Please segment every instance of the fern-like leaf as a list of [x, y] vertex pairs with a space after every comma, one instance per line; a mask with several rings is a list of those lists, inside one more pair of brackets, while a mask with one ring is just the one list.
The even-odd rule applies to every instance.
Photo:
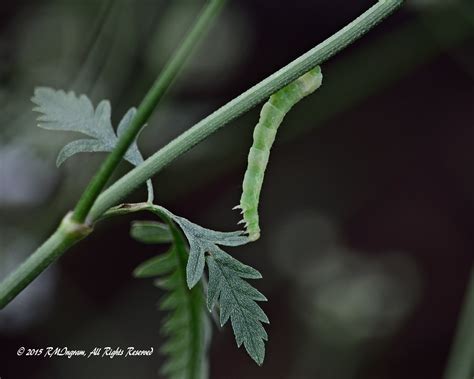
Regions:
[[[124, 204], [108, 211], [108, 216], [147, 210], [156, 214], [168, 223], [173, 234], [181, 236], [180, 241], [185, 245], [181, 232], [174, 226], [175, 222], [181, 229], [189, 242], [189, 255], [183, 259], [184, 255], [180, 255], [181, 269], [160, 284], [166, 289], [174, 289], [179, 275], [186, 288], [192, 287], [191, 291], [201, 287], [205, 281], [202, 277], [205, 264], [207, 263], [209, 276], [209, 282], [207, 286], [207, 307], [211, 312], [217, 307], [220, 312], [219, 319], [222, 326], [230, 319], [238, 347], [244, 345], [247, 352], [257, 364], [262, 365], [265, 354], [265, 342], [268, 338], [262, 323], [269, 323], [268, 318], [257, 302], [267, 300], [264, 296], [244, 279], [261, 279], [261, 273], [249, 266], [242, 263], [222, 250], [219, 246], [240, 246], [250, 241], [243, 231], [231, 232], [219, 232], [204, 228], [174, 214], [165, 208], [160, 206], [148, 203], [139, 204]], [[135, 271], [136, 275], [145, 277], [162, 274], [169, 271], [171, 264], [170, 255], [154, 258], [142, 265]], [[134, 234], [137, 239], [149, 242], [151, 229], [149, 221], [145, 224], [134, 224]], [[163, 310], [178, 306], [179, 295], [171, 295], [164, 299], [162, 304]], [[163, 228], [162, 224], [155, 224], [157, 230], [162, 238]], [[168, 329], [179, 321], [167, 323], [166, 329]], [[176, 312], [176, 320], [179, 320], [179, 312]]]
[[206, 257], [209, 271], [209, 280], [207, 296], [207, 305], [211, 312], [215, 304], [219, 304], [220, 310], [220, 323], [222, 327], [230, 318], [238, 347], [244, 344], [246, 351], [258, 365], [262, 365], [265, 355], [265, 348], [264, 341], [268, 340], [268, 336], [261, 322], [269, 323], [268, 318], [256, 301], [266, 301], [266, 297], [243, 279], [261, 279], [260, 273], [249, 266], [243, 264], [217, 247]]
[[[161, 348], [161, 352], [166, 355], [167, 359], [160, 372], [170, 379], [207, 379], [207, 360], [206, 355], [210, 337], [210, 329], [209, 320], [205, 307], [205, 301], [202, 286], [198, 285], [191, 289], [187, 288], [185, 271], [188, 253], [186, 245], [182, 235], [175, 226], [169, 225], [173, 238], [173, 244], [169, 251], [142, 264], [134, 270], [135, 277], [160, 277], [154, 283], [167, 292], [160, 302], [160, 309], [169, 312], [162, 326], [162, 333], [166, 336], [167, 340]], [[147, 222], [134, 222], [131, 233], [134, 238], [142, 242], [149, 243], [153, 231], [157, 233], [155, 240], [163, 241], [163, 224]]]
[[249, 238], [242, 231], [230, 232], [219, 232], [204, 228], [174, 214], [162, 207], [155, 207], [159, 213], [163, 213], [177, 223], [181, 228], [189, 243], [189, 256], [186, 269], [187, 287], [192, 288], [202, 278], [205, 262], [207, 262], [209, 274], [209, 281], [207, 293], [207, 304], [210, 312], [214, 309], [214, 305], [218, 304], [220, 311], [220, 321], [221, 327], [230, 319], [238, 347], [244, 344], [246, 351], [258, 365], [262, 365], [265, 355], [265, 348], [264, 341], [269, 339], [262, 324], [270, 321], [256, 301], [266, 301], [265, 296], [243, 279], [261, 279], [261, 274], [256, 270], [240, 262], [222, 250], [219, 246], [238, 246], [249, 242]]
[[186, 219], [172, 214], [168, 211], [176, 223], [180, 226], [186, 237], [189, 243], [190, 249], [186, 272], [187, 272], [187, 284], [190, 289], [199, 281], [202, 276], [205, 264], [205, 252], [209, 253], [218, 249], [218, 245], [223, 246], [239, 246], [249, 242], [248, 238], [243, 231], [227, 232], [220, 232], [204, 228], [198, 225], [193, 223]]
[[[88, 97], [84, 95], [76, 96], [74, 92], [66, 92], [45, 87], [40, 87], [35, 89], [32, 102], [37, 105], [33, 110], [42, 114], [38, 117], [38, 126], [45, 129], [52, 130], [69, 131], [81, 133], [91, 138], [76, 140], [65, 145], [59, 153], [56, 162], [58, 167], [69, 158], [77, 153], [94, 152], [111, 152], [117, 144], [118, 139], [129, 126], [136, 112], [136, 108], [131, 108], [123, 117], [115, 133], [111, 123], [111, 106], [108, 100], [101, 101], [95, 110]], [[143, 162], [143, 158], [135, 140], [126, 152], [124, 159], [136, 166]], [[149, 199], [153, 198], [151, 181], [147, 181]]]

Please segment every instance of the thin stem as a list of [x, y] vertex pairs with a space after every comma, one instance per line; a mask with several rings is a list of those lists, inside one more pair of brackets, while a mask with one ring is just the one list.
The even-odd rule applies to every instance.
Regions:
[[466, 295], [463, 306], [461, 310], [458, 327], [451, 351], [444, 379], [472, 379], [474, 375], [474, 268], [472, 268], [470, 280], [466, 289]]
[[76, 223], [72, 218], [72, 213], [68, 213], [64, 218], [56, 231], [25, 261], [12, 273], [3, 281], [0, 287], [0, 310], [4, 307], [15, 297], [45, 269], [68, 249], [73, 245], [90, 233], [92, 229], [85, 225]]
[[202, 120], [165, 146], [146, 160], [140, 165], [129, 172], [101, 194], [92, 208], [89, 215], [89, 221], [92, 222], [108, 209], [117, 204], [128, 194], [179, 156], [223, 126], [265, 99], [306, 72], [330, 58], [366, 33], [401, 5], [402, 0], [381, 0], [342, 29], [309, 51], [226, 104], [210, 115]]
[[132, 143], [136, 138], [142, 127], [150, 117], [153, 111], [168, 89], [198, 42], [207, 30], [213, 20], [225, 2], [225, 0], [209, 0], [209, 1], [194, 25], [179, 48], [165, 67], [142, 101], [131, 124], [121, 137], [113, 151], [109, 154], [104, 162], [83, 193], [76, 206], [74, 211], [73, 218], [76, 222], [82, 223], [86, 218], [94, 202], [100, 193]]

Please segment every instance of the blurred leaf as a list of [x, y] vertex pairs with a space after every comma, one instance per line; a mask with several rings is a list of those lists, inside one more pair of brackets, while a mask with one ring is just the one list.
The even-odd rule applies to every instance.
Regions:
[[[76, 96], [74, 92], [67, 92], [39, 86], [35, 91], [32, 101], [37, 105], [33, 110], [43, 114], [38, 117], [38, 126], [45, 129], [52, 130], [70, 131], [82, 133], [94, 139], [79, 139], [68, 144], [59, 152], [56, 163], [58, 167], [67, 159], [78, 153], [89, 152], [111, 152], [115, 147], [120, 137], [129, 126], [136, 112], [135, 108], [129, 109], [118, 125], [116, 136], [111, 123], [111, 109], [110, 102], [106, 100], [101, 101], [95, 110], [89, 98], [84, 95]], [[143, 158], [138, 149], [136, 140], [130, 146], [124, 157], [127, 161], [136, 166], [143, 162]], [[149, 197], [151, 200], [153, 191], [151, 181], [147, 181]]]
[[173, 237], [170, 229], [168, 225], [160, 222], [154, 221], [133, 221], [131, 229], [131, 236], [136, 240], [143, 243], [149, 244], [153, 244], [168, 243], [173, 241]]
[[[169, 251], [147, 261], [136, 268], [134, 272], [135, 277], [161, 276], [155, 281], [156, 286], [165, 289], [168, 293], [160, 300], [160, 309], [170, 312], [162, 326], [161, 331], [168, 338], [161, 348], [161, 352], [167, 356], [166, 361], [160, 371], [169, 378], [184, 379], [203, 379], [208, 377], [206, 355], [209, 342], [210, 328], [204, 300], [203, 290], [201, 284], [189, 290], [186, 284], [185, 272], [186, 260], [188, 255], [185, 242], [180, 232], [171, 223], [167, 230], [173, 228], [172, 233], [174, 241], [173, 245]], [[157, 232], [156, 240], [160, 240], [163, 235], [163, 224], [153, 223], [153, 227], [147, 229], [145, 240], [150, 240], [150, 233]], [[136, 238], [136, 230], [145, 230], [135, 228], [135, 232], [131, 236], [142, 241], [140, 232], [140, 238]]]
[[[67, 92], [44, 87], [35, 88], [35, 93], [32, 100], [37, 106], [33, 110], [43, 114], [38, 117], [39, 127], [50, 130], [57, 130], [78, 132], [94, 138], [77, 140], [66, 145], [59, 154], [57, 160], [57, 166], [61, 165], [64, 161], [76, 153], [85, 152], [108, 152], [112, 151], [120, 137], [131, 122], [136, 112], [136, 108], [131, 108], [119, 123], [116, 136], [111, 123], [111, 104], [106, 100], [101, 101], [95, 110], [90, 100], [84, 95], [77, 97], [74, 92]], [[130, 147], [125, 156], [126, 160], [135, 165], [140, 164], [143, 160], [135, 141]]]
[[[145, 278], [150, 277], [157, 276], [168, 273], [175, 266], [174, 255], [174, 247], [166, 253], [152, 258], [146, 261], [141, 264], [134, 270], [133, 275], [138, 278]], [[132, 234], [132, 237], [141, 242], [143, 242], [141, 239], [137, 238]]]

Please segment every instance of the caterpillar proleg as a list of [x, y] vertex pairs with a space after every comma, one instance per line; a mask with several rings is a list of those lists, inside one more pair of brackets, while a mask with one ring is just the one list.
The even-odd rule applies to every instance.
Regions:
[[275, 139], [276, 133], [286, 114], [297, 102], [314, 92], [322, 83], [322, 75], [320, 67], [317, 66], [280, 90], [272, 95], [262, 108], [259, 120], [254, 130], [253, 137], [253, 144], [249, 152], [247, 169], [244, 176], [243, 183], [243, 190], [239, 205], [233, 209], [240, 209], [244, 219], [238, 223], [244, 223], [250, 241], [254, 241], [258, 239], [260, 235], [258, 208], [260, 194], [263, 182], [265, 171], [268, 163], [271, 147]]

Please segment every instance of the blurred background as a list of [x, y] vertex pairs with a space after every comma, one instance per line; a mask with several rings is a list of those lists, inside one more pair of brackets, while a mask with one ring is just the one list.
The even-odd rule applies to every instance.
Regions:
[[[264, 279], [254, 283], [270, 300], [262, 306], [271, 319], [266, 361], [259, 369], [236, 343], [229, 327], [214, 333], [210, 354], [212, 378], [366, 379], [440, 378], [447, 359], [473, 260], [474, 166], [474, 7], [470, 0], [407, 0], [404, 7], [359, 41], [323, 65], [324, 86], [289, 113], [275, 143], [262, 192], [261, 209], [262, 238], [255, 243], [228, 251], [262, 272]], [[30, 100], [35, 86], [49, 86], [87, 94], [96, 103], [105, 97], [112, 102], [114, 125], [129, 107], [137, 105], [205, 2], [186, 0], [88, 0], [21, 0], [1, 5], [0, 48], [0, 279], [12, 270], [52, 232], [63, 215], [70, 210], [105, 155], [80, 154], [56, 169], [55, 157], [64, 144], [78, 137], [72, 133], [51, 132], [37, 128]], [[130, 272], [141, 262], [162, 251], [164, 247], [139, 245], [128, 237], [130, 221], [150, 216], [121, 217], [97, 226], [96, 232], [65, 255], [0, 313], [0, 378], [156, 378], [163, 358], [156, 353], [150, 358], [81, 359], [16, 357], [18, 347], [63, 346], [83, 350], [106, 346], [160, 347], [159, 325], [163, 317], [155, 307], [162, 293], [148, 280], [134, 280]], [[370, 7], [374, 1], [312, 0], [275, 1], [243, 0], [230, 2], [138, 140], [146, 157], [209, 113], [326, 38]], [[239, 215], [230, 210], [239, 200], [246, 159], [259, 109], [252, 110], [171, 164], [153, 179], [158, 203], [199, 224], [220, 230], [235, 230]], [[145, 196], [145, 186], [129, 199], [141, 202]], [[117, 176], [131, 168], [124, 162]]]

